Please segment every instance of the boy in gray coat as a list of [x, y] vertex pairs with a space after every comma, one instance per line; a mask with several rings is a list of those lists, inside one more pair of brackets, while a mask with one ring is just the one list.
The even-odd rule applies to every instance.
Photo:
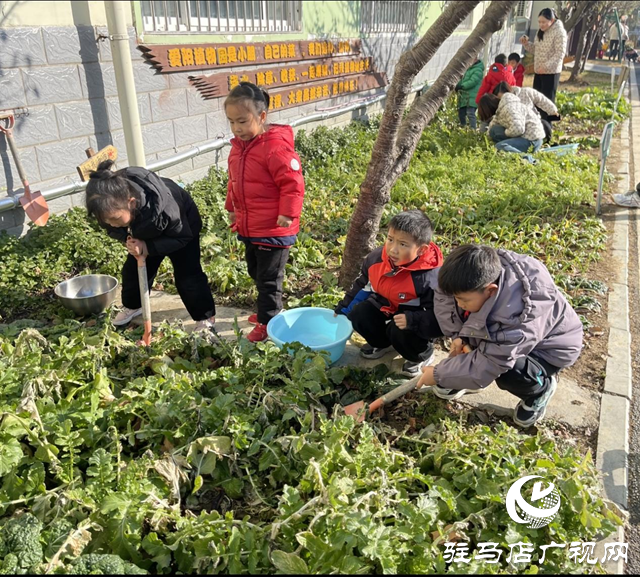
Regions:
[[577, 362], [582, 348], [583, 327], [578, 316], [558, 289], [544, 264], [532, 257], [482, 245], [465, 245], [454, 250], [445, 261], [439, 273], [439, 288], [435, 294], [434, 304], [436, 317], [444, 334], [454, 339], [449, 357], [433, 367], [426, 367], [417, 387], [432, 386], [437, 397], [450, 400], [457, 399], [466, 393], [486, 387], [495, 380], [498, 387], [511, 393], [520, 399], [514, 411], [513, 419], [520, 427], [529, 427], [542, 418], [557, 386], [557, 372]]

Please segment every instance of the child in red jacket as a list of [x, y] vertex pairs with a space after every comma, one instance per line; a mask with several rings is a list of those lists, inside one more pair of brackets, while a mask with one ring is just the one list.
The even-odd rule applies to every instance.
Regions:
[[364, 260], [361, 273], [343, 299], [333, 311], [337, 314], [345, 314], [351, 320], [353, 327], [368, 343], [361, 348], [360, 355], [367, 359], [377, 359], [394, 349], [404, 358], [403, 373], [412, 376], [418, 375], [422, 367], [429, 365], [434, 359], [433, 339], [443, 335], [434, 314], [434, 292], [437, 288], [437, 278], [443, 259], [440, 249], [432, 240], [432, 227], [430, 219], [419, 209], [398, 213], [390, 220], [385, 244], [371, 252]]
[[479, 103], [483, 95], [488, 93], [492, 93], [494, 89], [500, 82], [504, 81], [512, 86], [516, 85], [516, 81], [511, 69], [507, 64], [507, 56], [504, 54], [499, 54], [496, 57], [487, 74], [484, 78], [476, 97], [476, 103]]
[[252, 343], [267, 339], [266, 324], [281, 310], [284, 273], [290, 247], [295, 243], [304, 196], [304, 181], [299, 157], [294, 150], [294, 138], [291, 126], [267, 124], [267, 111], [269, 107], [269, 95], [251, 82], [242, 82], [231, 91], [224, 104], [225, 109], [234, 137], [231, 141], [232, 148], [228, 161], [228, 193], [225, 207], [229, 214], [232, 229], [245, 244], [248, 270], [258, 289], [257, 314], [251, 315], [248, 320], [256, 327], [246, 336]]
[[517, 53], [513, 52], [508, 57], [508, 64], [512, 71], [516, 82], [515, 86], [522, 87], [523, 85], [524, 78], [525, 72], [525, 68], [521, 61], [521, 56]]

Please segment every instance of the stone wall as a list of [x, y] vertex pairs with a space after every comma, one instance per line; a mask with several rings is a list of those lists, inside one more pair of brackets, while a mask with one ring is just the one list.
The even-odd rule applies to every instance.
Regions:
[[[26, 114], [18, 117], [14, 133], [21, 159], [34, 190], [48, 190], [77, 180], [76, 166], [86, 158], [85, 149], [91, 147], [97, 150], [111, 143], [119, 150], [119, 166], [127, 166], [126, 150], [110, 49], [106, 27], [80, 26], [44, 27], [0, 29], [0, 109], [25, 108]], [[147, 162], [164, 159], [203, 143], [229, 134], [229, 128], [221, 106], [222, 98], [205, 102], [188, 82], [188, 73], [158, 74], [144, 62], [136, 46], [134, 28], [129, 28], [130, 43], [144, 145]], [[381, 35], [363, 39], [363, 52], [375, 58], [377, 68], [386, 71], [390, 80], [399, 57], [416, 39], [407, 35]], [[161, 172], [165, 176], [188, 182], [203, 177], [212, 165], [226, 166], [227, 147], [184, 162]], [[339, 97], [273, 113], [269, 120], [282, 123], [377, 94], [373, 91]], [[0, 141], [0, 196], [20, 194], [23, 188], [3, 137]], [[433, 81], [455, 53], [467, 36], [454, 34], [440, 49], [415, 81]], [[21, 209], [0, 213], [0, 229], [19, 235], [25, 230], [25, 216]], [[57, 213], [82, 204], [83, 195], [77, 194], [49, 201], [51, 212]], [[331, 125], [342, 125], [364, 113], [380, 112], [383, 104], [377, 104], [362, 112], [349, 113], [325, 122]], [[512, 42], [507, 34], [502, 34], [495, 47]]]

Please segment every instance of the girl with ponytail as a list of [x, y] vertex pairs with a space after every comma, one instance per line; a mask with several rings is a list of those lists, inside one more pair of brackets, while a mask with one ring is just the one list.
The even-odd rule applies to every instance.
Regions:
[[239, 239], [244, 242], [248, 272], [258, 288], [257, 313], [250, 316], [248, 321], [256, 326], [247, 336], [250, 341], [257, 342], [267, 339], [266, 325], [282, 308], [282, 296], [284, 273], [290, 247], [294, 244], [298, 232], [304, 194], [304, 182], [300, 160], [294, 149], [294, 138], [292, 128], [286, 125], [267, 124], [270, 96], [253, 83], [242, 82], [231, 91], [224, 104], [225, 109], [234, 137], [231, 141], [232, 149], [228, 159], [229, 169], [228, 193], [225, 207], [229, 213], [232, 230], [237, 231]]
[[168, 256], [173, 264], [176, 288], [191, 317], [196, 321], [196, 330], [205, 330], [214, 326], [215, 306], [208, 280], [201, 267], [199, 236], [203, 224], [197, 208], [189, 194], [173, 181], [158, 176], [142, 167], [131, 167], [117, 171], [112, 171], [113, 161], [108, 160], [101, 163], [90, 176], [86, 191], [86, 207], [89, 215], [95, 217], [108, 235], [125, 244], [129, 253], [122, 270], [122, 308], [112, 322], [117, 326], [125, 325], [142, 312], [137, 273], [137, 256], [145, 256], [148, 279], [150, 288], [164, 258]]

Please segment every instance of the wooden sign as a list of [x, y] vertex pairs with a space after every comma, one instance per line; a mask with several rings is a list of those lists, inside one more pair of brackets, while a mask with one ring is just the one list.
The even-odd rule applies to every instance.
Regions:
[[204, 98], [211, 98], [225, 96], [240, 82], [245, 81], [251, 82], [269, 91], [280, 86], [289, 85], [325, 80], [338, 79], [355, 74], [367, 73], [373, 70], [372, 59], [368, 58], [341, 59], [330, 58], [303, 64], [253, 70], [242, 73], [237, 72], [229, 73], [220, 73], [207, 76], [190, 76], [189, 80], [199, 91]]
[[[385, 73], [373, 73], [350, 76], [340, 80], [336, 79], [322, 82], [316, 82], [293, 87], [287, 87], [268, 91], [270, 96], [270, 110], [280, 110], [343, 95], [386, 86], [388, 81]], [[205, 100], [218, 97], [218, 95], [206, 95], [201, 93]]]
[[117, 150], [113, 145], [109, 145], [94, 154], [92, 149], [87, 149], [88, 160], [77, 166], [77, 170], [82, 181], [87, 181], [91, 172], [95, 171], [100, 163], [106, 160], [116, 161], [118, 156]]
[[145, 59], [155, 68], [161, 72], [170, 72], [211, 69], [303, 60], [346, 55], [355, 55], [360, 53], [362, 42], [358, 39], [340, 40], [268, 42], [264, 43], [227, 43], [172, 45], [138, 45]]

